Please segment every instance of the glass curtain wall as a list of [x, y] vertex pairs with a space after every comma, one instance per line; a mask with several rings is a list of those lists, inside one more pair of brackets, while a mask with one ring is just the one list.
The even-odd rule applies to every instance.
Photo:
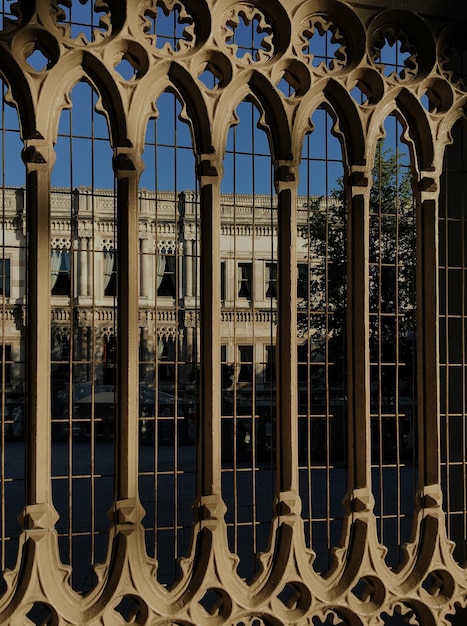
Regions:
[[338, 139], [332, 134], [334, 121], [324, 108], [316, 111], [312, 118], [314, 131], [305, 137], [301, 159], [298, 205], [297, 261], [298, 265], [298, 321], [297, 353], [298, 358], [299, 438], [300, 495], [303, 502], [303, 514], [308, 545], [316, 551], [314, 565], [319, 572], [327, 571], [331, 564], [331, 548], [338, 545], [342, 532], [343, 510], [342, 501], [346, 493], [347, 481], [346, 315], [347, 305], [346, 287], [347, 281], [347, 213], [343, 183], [342, 151]]
[[380, 542], [388, 548], [387, 562], [393, 567], [403, 559], [401, 550], [404, 542], [410, 540], [413, 514], [415, 505], [417, 448], [416, 355], [416, 247], [415, 200], [413, 196], [410, 156], [407, 145], [400, 141], [403, 129], [396, 117], [392, 116], [385, 123], [385, 137], [377, 144], [370, 197], [370, 291], [369, 296], [370, 318], [370, 389], [372, 472], [372, 482]]
[[1, 494], [0, 525], [1, 569], [14, 567], [16, 561], [20, 528], [17, 519], [25, 505], [25, 452], [24, 448], [27, 408], [25, 331], [27, 322], [27, 288], [26, 271], [28, 256], [28, 243], [26, 230], [25, 181], [25, 168], [21, 158], [22, 145], [17, 112], [4, 101], [8, 86], [1, 80], [2, 100], [0, 116], [0, 150], [1, 172], [0, 211], [0, 373], [1, 380], [0, 413], [0, 484]]
[[159, 581], [166, 584], [173, 583], [180, 573], [176, 560], [189, 554], [193, 516], [191, 508], [196, 498], [196, 457], [199, 421], [199, 356], [198, 352], [199, 316], [199, 206], [193, 149], [189, 126], [181, 121], [182, 105], [172, 93], [165, 92], [157, 100], [158, 117], [149, 121], [147, 129], [143, 157], [145, 169], [141, 179], [140, 204], [140, 342], [139, 479], [140, 497], [147, 514], [143, 522], [146, 532], [146, 546], [149, 555], [157, 558], [158, 566], [157, 576]]
[[466, 241], [467, 209], [465, 197], [467, 166], [467, 131], [465, 122], [457, 122], [452, 131], [453, 143], [446, 148], [439, 209], [439, 317], [441, 452], [441, 472], [444, 509], [447, 515], [448, 537], [455, 542], [454, 557], [460, 564], [467, 558], [467, 499], [464, 487], [466, 480], [467, 436], [466, 413], [467, 332], [466, 267]]
[[112, 505], [114, 478], [115, 390], [117, 360], [116, 345], [116, 289], [108, 289], [115, 281], [116, 258], [118, 247], [116, 236], [116, 215], [111, 152], [106, 119], [95, 112], [98, 95], [86, 82], [76, 84], [70, 95], [71, 107], [62, 113], [56, 147], [56, 162], [52, 175], [51, 212], [51, 356], [52, 414], [52, 480], [54, 505], [60, 516], [57, 526], [62, 561], [73, 568], [71, 583], [76, 590], [87, 592], [96, 581], [92, 565], [106, 559], [109, 521], [107, 514]]
[[222, 422], [221, 427], [222, 492], [227, 508], [226, 518], [230, 550], [241, 557], [237, 572], [246, 579], [252, 577], [257, 569], [256, 554], [267, 549], [274, 495], [275, 441], [275, 357], [277, 274], [277, 203], [273, 188], [273, 177], [270, 150], [266, 134], [258, 129], [259, 112], [251, 102], [243, 102], [237, 108], [238, 124], [230, 129], [224, 163], [224, 177], [221, 188], [221, 257], [223, 280], [221, 315], [221, 338]]

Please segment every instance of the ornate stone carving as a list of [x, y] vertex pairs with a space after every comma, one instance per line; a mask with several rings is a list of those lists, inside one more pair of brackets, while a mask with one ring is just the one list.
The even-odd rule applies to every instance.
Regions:
[[[269, 204], [258, 196], [255, 208], [240, 194], [219, 200], [227, 131], [240, 100], [253, 100], [260, 110], [260, 125], [268, 134], [278, 189], [296, 193], [303, 137], [313, 129], [309, 118], [319, 106], [333, 112], [333, 133], [342, 139], [351, 216], [368, 211], [369, 170], [384, 120], [393, 111], [404, 121], [404, 132], [413, 150], [417, 192], [434, 203], [417, 207], [424, 216], [437, 212], [443, 154], [455, 122], [466, 117], [466, 3], [458, 1], [455, 12], [445, 0], [441, 20], [433, 2], [413, 0], [413, 11], [393, 9], [395, 2], [326, 0], [84, 0], [22, 1], [5, 4], [0, 42], [0, 69], [8, 87], [4, 101], [15, 106], [21, 118], [22, 155], [28, 173], [27, 210], [16, 213], [15, 196], [6, 189], [3, 206], [6, 228], [22, 228], [21, 222], [76, 200], [73, 190], [49, 191], [60, 113], [70, 105], [68, 93], [75, 82], [85, 80], [99, 92], [98, 108], [108, 119], [118, 183], [132, 181], [139, 175], [147, 119], [155, 115], [158, 93], [169, 89], [182, 101], [182, 119], [190, 121], [201, 194], [158, 193], [132, 188], [131, 207], [124, 184], [116, 194], [123, 210], [138, 212], [145, 221], [129, 234], [146, 239], [149, 252], [171, 255], [181, 252], [179, 203], [184, 200], [197, 207], [211, 193], [209, 211], [221, 213], [220, 235], [270, 237], [278, 228], [254, 223], [254, 215], [267, 214]], [[138, 391], [128, 395], [133, 410], [119, 413], [113, 427], [123, 429], [117, 447], [116, 487], [133, 493], [117, 497], [112, 508], [108, 553], [105, 563], [95, 566], [96, 584], [86, 596], [75, 593], [69, 585], [70, 568], [61, 564], [49, 466], [54, 448], [49, 440], [40, 448], [48, 428], [49, 386], [29, 388], [28, 485], [16, 566], [5, 572], [0, 605], [0, 623], [11, 626], [33, 623], [35, 609], [44, 611], [43, 623], [93, 626], [124, 623], [195, 626], [249, 626], [314, 625], [383, 626], [394, 613], [419, 626], [448, 626], [451, 616], [467, 607], [467, 572], [454, 558], [447, 530], [440, 485], [423, 480], [428, 467], [440, 468], [438, 420], [435, 383], [425, 393], [418, 440], [420, 465], [412, 536], [398, 570], [385, 564], [386, 547], [379, 542], [370, 477], [374, 469], [365, 449], [371, 436], [368, 397], [360, 398], [352, 416], [355, 439], [347, 448], [354, 464], [350, 469], [342, 542], [333, 550], [334, 564], [325, 576], [315, 571], [314, 553], [307, 547], [296, 480], [298, 433], [286, 432], [289, 448], [277, 446], [277, 480], [288, 473], [292, 488], [278, 494], [269, 542], [254, 579], [246, 581], [237, 573], [238, 559], [229, 546], [220, 474], [219, 443], [212, 434], [223, 419], [217, 412], [200, 437], [196, 468], [200, 492], [195, 502], [191, 544], [180, 564], [180, 578], [169, 590], [156, 581], [157, 564], [147, 556], [144, 513], [138, 500], [138, 458], [126, 452], [138, 449]], [[131, 356], [138, 352], [138, 330], [147, 327], [153, 338], [180, 339], [179, 319], [184, 315], [186, 328], [207, 327], [202, 311], [149, 309], [134, 315], [121, 314], [123, 309], [98, 306], [91, 310], [74, 305], [66, 309], [50, 308], [40, 319], [53, 322], [53, 335], [68, 338], [72, 326], [95, 329], [94, 338], [115, 337], [117, 318]], [[61, 213], [45, 232], [39, 251], [46, 260], [51, 248], [71, 250], [74, 225], [79, 237], [96, 238], [96, 250], [116, 250], [114, 193], [82, 188], [73, 221]], [[276, 310], [237, 309], [222, 312], [222, 322], [284, 324]], [[1, 320], [25, 319], [24, 331], [31, 334], [31, 307], [47, 302], [36, 280], [30, 304], [4, 308]], [[203, 410], [195, 427], [204, 426], [207, 412], [221, 403], [222, 392], [214, 376], [203, 387]], [[80, 5], [90, 9], [89, 25], [70, 25], [71, 11]], [[435, 262], [431, 282], [421, 277], [426, 298], [437, 288]], [[187, 223], [186, 238], [203, 242], [206, 234]], [[205, 343], [200, 354], [209, 361], [220, 346]], [[292, 385], [297, 383], [288, 358], [280, 363]], [[317, 54], [312, 40], [331, 44], [331, 53]], [[351, 360], [356, 380], [368, 364]], [[354, 476], [364, 465], [368, 484], [362, 486]], [[175, 33], [164, 33], [161, 22], [175, 20]], [[307, 208], [299, 205], [295, 215], [299, 223], [307, 218]], [[98, 204], [99, 222], [86, 219], [93, 215], [91, 199]], [[425, 362], [419, 362], [419, 384], [425, 384]], [[417, 254], [427, 254], [427, 228]], [[424, 310], [423, 324], [428, 324], [438, 313]], [[35, 336], [28, 334], [28, 358], [33, 352]], [[43, 353], [44, 371], [50, 371], [50, 355]], [[33, 56], [42, 55], [43, 67], [34, 67]], [[385, 61], [384, 52], [397, 52], [395, 61]], [[121, 64], [130, 63], [130, 76], [125, 79]], [[352, 282], [356, 298], [366, 287]], [[182, 219], [191, 219], [197, 211], [189, 207]], [[352, 256], [361, 251], [352, 239]], [[207, 70], [213, 84], [201, 80]], [[253, 41], [241, 39], [245, 29]], [[228, 219], [235, 212], [235, 226]]]

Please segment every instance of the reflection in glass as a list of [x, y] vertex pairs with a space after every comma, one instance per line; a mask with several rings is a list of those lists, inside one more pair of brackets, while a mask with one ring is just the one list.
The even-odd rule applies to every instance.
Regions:
[[370, 194], [370, 294], [370, 362], [372, 481], [380, 541], [388, 548], [387, 563], [394, 567], [403, 557], [402, 544], [410, 539], [416, 486], [416, 460], [417, 456], [416, 437], [416, 301], [415, 282], [416, 260], [415, 233], [415, 204], [411, 184], [412, 177], [408, 147], [398, 141], [403, 131], [397, 119], [391, 116], [386, 123], [386, 138], [378, 143], [373, 171], [373, 182]]
[[117, 360], [115, 294], [108, 289], [116, 283], [115, 249], [116, 245], [115, 195], [113, 187], [112, 156], [108, 135], [104, 130], [95, 111], [97, 95], [86, 83], [78, 83], [71, 93], [72, 108], [62, 113], [56, 150], [59, 158], [52, 174], [51, 228], [51, 369], [52, 457], [52, 491], [54, 505], [60, 517], [57, 524], [61, 560], [72, 567], [71, 585], [79, 592], [88, 592], [96, 582], [93, 565], [104, 561], [107, 554], [109, 521], [107, 514], [111, 507], [114, 489], [115, 391]]

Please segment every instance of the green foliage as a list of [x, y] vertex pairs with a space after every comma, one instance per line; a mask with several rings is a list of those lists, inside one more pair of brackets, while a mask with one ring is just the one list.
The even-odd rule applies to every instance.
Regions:
[[[394, 360], [394, 349], [399, 337], [404, 345], [405, 336], [414, 331], [415, 299], [415, 230], [410, 170], [403, 164], [401, 155], [387, 147], [380, 141], [377, 148], [369, 208], [370, 232], [370, 307], [373, 356], [376, 361], [383, 356]], [[299, 273], [299, 295], [298, 326], [300, 338], [307, 339], [309, 361], [313, 363], [329, 363], [327, 385], [344, 385], [345, 379], [347, 280], [347, 209], [343, 179], [338, 179], [335, 188], [329, 197], [310, 198], [308, 209], [308, 221], [300, 233], [308, 253], [308, 273]]]

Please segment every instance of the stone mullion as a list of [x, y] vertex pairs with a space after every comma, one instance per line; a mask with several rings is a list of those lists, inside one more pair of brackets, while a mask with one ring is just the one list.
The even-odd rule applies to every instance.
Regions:
[[[194, 571], [192, 575], [191, 592], [205, 581], [233, 592], [236, 586], [234, 573], [237, 561], [229, 552], [225, 519], [226, 508], [221, 495], [221, 397], [220, 352], [221, 348], [220, 331], [220, 184], [222, 165], [211, 160], [211, 154], [199, 162], [200, 198], [200, 361], [201, 365], [200, 380], [200, 414], [198, 452], [198, 490], [195, 514], [196, 519], [193, 550], [192, 555], [205, 555], [194, 560]], [[198, 624], [204, 619], [200, 615]]]
[[107, 577], [103, 598], [113, 598], [123, 578], [127, 579], [127, 589], [146, 598], [152, 598], [156, 604], [163, 605], [162, 597], [157, 597], [157, 589], [153, 579], [154, 564], [149, 561], [145, 552], [144, 532], [141, 522], [144, 512], [139, 499], [138, 482], [139, 350], [140, 331], [139, 326], [140, 254], [138, 196], [138, 189], [140, 172], [138, 156], [117, 150], [115, 161], [117, 191], [116, 195], [117, 205], [117, 294], [118, 298], [116, 331], [118, 363], [117, 372], [115, 439], [116, 452], [115, 499], [112, 513], [113, 527], [107, 565]]
[[27, 184], [26, 203], [27, 209], [29, 254], [28, 261], [28, 309], [27, 338], [28, 420], [26, 451], [28, 472], [26, 478], [26, 507], [33, 505], [52, 505], [51, 496], [51, 462], [50, 455], [51, 423], [50, 419], [51, 411], [50, 366], [51, 349], [50, 296], [51, 287], [50, 274], [50, 172], [54, 157], [53, 148], [48, 146], [30, 146], [25, 148], [23, 155], [26, 165]]
[[138, 430], [137, 425], [139, 400], [138, 396], [139, 346], [139, 243], [138, 190], [139, 172], [124, 154], [125, 168], [117, 169], [117, 278], [118, 284], [117, 329], [116, 327], [118, 358], [116, 407], [117, 411], [116, 437], [116, 501], [136, 500], [138, 492]]
[[[362, 497], [367, 504], [371, 494], [371, 451], [370, 428], [370, 389], [369, 318], [369, 220], [368, 215], [369, 193], [362, 193], [361, 187], [350, 187], [354, 192], [349, 200], [347, 258], [347, 326], [348, 380], [349, 491], [357, 498]], [[357, 508], [364, 506], [362, 501]]]
[[278, 204], [277, 213], [277, 243], [278, 275], [276, 362], [276, 439], [277, 461], [277, 492], [271, 542], [273, 551], [269, 571], [264, 571], [269, 581], [276, 585], [287, 570], [289, 576], [308, 579], [312, 576], [309, 565], [312, 553], [306, 545], [303, 521], [301, 517], [302, 502], [299, 494], [298, 415], [297, 337], [298, 330], [297, 317], [297, 211], [296, 166], [289, 162], [280, 162], [276, 167], [276, 187]]
[[294, 181], [279, 181], [277, 185], [278, 205], [278, 285], [277, 314], [278, 318], [277, 337], [277, 356], [278, 370], [276, 378], [277, 382], [277, 442], [278, 464], [278, 490], [281, 498], [283, 493], [285, 498], [298, 494], [298, 421], [297, 340], [297, 266], [296, 249], [297, 233], [296, 194]]
[[59, 559], [58, 537], [54, 527], [59, 517], [52, 503], [51, 466], [51, 348], [50, 213], [50, 174], [55, 155], [51, 145], [32, 141], [27, 143], [23, 152], [23, 159], [26, 165], [26, 199], [28, 247], [27, 320], [27, 346], [26, 350], [28, 401], [27, 406], [26, 451], [26, 478], [25, 507], [21, 516], [23, 532], [20, 538], [17, 568], [6, 576], [7, 589], [3, 599], [8, 602], [7, 610], [0, 610], [3, 623], [24, 623], [20, 616], [35, 602], [48, 603], [55, 607], [66, 607], [67, 621], [71, 623], [78, 619], [76, 597], [66, 583], [69, 576], [69, 568], [62, 565]]
[[[419, 452], [419, 484], [421, 492], [421, 508], [441, 507], [440, 466], [440, 442], [438, 365], [439, 361], [438, 346], [438, 250], [437, 231], [438, 225], [437, 194], [422, 191], [416, 214], [417, 252], [416, 288], [417, 296], [417, 396]], [[422, 180], [422, 190], [424, 186], [436, 188], [434, 181], [429, 178]]]
[[220, 451], [220, 429], [221, 401], [220, 358], [221, 344], [220, 329], [220, 182], [217, 173], [219, 169], [205, 161], [201, 163], [200, 198], [201, 233], [200, 268], [200, 295], [201, 299], [200, 306], [201, 313], [200, 326], [201, 386], [200, 462], [199, 475], [199, 497], [212, 496], [221, 497], [220, 468], [221, 464]]

